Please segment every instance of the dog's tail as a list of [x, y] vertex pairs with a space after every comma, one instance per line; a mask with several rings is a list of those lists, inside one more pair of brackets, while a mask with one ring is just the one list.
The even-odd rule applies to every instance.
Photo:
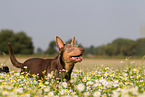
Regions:
[[8, 43], [9, 51], [10, 58], [13, 65], [18, 68], [22, 68], [23, 67], [22, 63], [19, 63], [15, 57], [14, 54], [13, 50], [10, 43]]

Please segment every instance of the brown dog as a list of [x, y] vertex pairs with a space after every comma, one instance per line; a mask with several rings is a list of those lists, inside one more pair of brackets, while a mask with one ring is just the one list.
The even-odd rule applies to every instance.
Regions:
[[46, 59], [36, 58], [32, 58], [27, 60], [23, 63], [19, 63], [16, 58], [15, 59], [14, 53], [10, 44], [11, 43], [8, 43], [9, 49], [9, 53], [11, 61], [14, 66], [18, 68], [21, 68], [23, 72], [25, 70], [24, 67], [25, 66], [27, 66], [27, 70], [30, 71], [31, 74], [39, 74], [40, 79], [42, 76], [43, 78], [43, 73], [41, 72], [46, 71], [45, 74], [46, 75], [52, 71], [56, 72], [55, 73], [55, 75], [58, 79], [60, 77], [59, 72], [60, 71], [64, 69], [66, 70], [66, 74], [63, 75], [63, 76], [67, 81], [71, 79], [71, 75], [73, 68], [75, 64], [76, 63], [82, 61], [83, 57], [80, 56], [82, 55], [84, 51], [83, 49], [78, 47], [78, 45], [76, 45], [76, 41], [75, 36], [73, 39], [71, 44], [66, 44], [57, 36], [56, 35], [56, 40], [57, 48], [59, 48], [59, 55], [54, 59]]

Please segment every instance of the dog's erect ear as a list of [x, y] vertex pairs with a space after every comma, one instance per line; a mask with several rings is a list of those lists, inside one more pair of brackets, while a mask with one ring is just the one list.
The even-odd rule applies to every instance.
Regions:
[[73, 39], [71, 43], [72, 44], [76, 45], [76, 40], [74, 36]]
[[56, 44], [58, 49], [59, 47], [59, 50], [63, 48], [65, 43], [57, 36], [56, 37]]

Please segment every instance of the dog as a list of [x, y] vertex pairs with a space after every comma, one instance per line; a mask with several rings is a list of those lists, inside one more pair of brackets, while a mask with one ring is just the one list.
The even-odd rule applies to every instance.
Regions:
[[3, 66], [3, 68], [0, 68], [0, 73], [9, 73], [9, 69], [8, 66]]
[[[21, 68], [22, 72], [23, 71], [26, 69], [23, 67], [27, 66], [27, 70], [31, 73], [29, 74], [39, 74], [39, 77], [42, 78], [43, 78], [44, 75], [48, 75], [47, 74], [52, 72], [53, 71], [55, 72], [55, 76], [56, 78], [60, 78], [60, 71], [65, 70], [66, 72], [67, 73], [63, 74], [63, 78], [67, 80], [68, 82], [71, 78], [71, 74], [74, 67], [75, 63], [80, 62], [82, 61], [83, 57], [81, 57], [84, 51], [84, 49], [77, 46], [79, 45], [76, 45], [76, 40], [74, 36], [71, 43], [72, 44], [64, 44], [66, 43], [62, 41], [62, 39], [57, 36], [56, 37], [56, 43], [58, 50], [59, 48], [59, 52], [58, 56], [55, 57], [57, 58], [51, 59], [34, 58], [32, 58], [27, 60], [23, 63], [18, 62], [14, 55], [14, 53], [10, 43], [8, 43], [10, 59], [13, 65], [18, 68]], [[45, 71], [45, 74], [41, 73], [44, 71]]]

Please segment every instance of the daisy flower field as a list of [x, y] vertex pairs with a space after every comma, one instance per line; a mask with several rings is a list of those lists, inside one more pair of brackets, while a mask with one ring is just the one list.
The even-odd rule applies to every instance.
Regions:
[[16, 71], [12, 71], [11, 70], [9, 74], [4, 73], [0, 73], [0, 97], [144, 97], [145, 95], [145, 70], [144, 66], [140, 67], [130, 66], [131, 63], [121, 61], [122, 64], [126, 64], [123, 66], [125, 66], [123, 70], [118, 69], [114, 70], [109, 67], [101, 66], [96, 68], [94, 71], [86, 72], [83, 70], [73, 70], [71, 79], [68, 83], [65, 79], [61, 79], [61, 82], [53, 76], [53, 73], [48, 74], [43, 80], [38, 79], [38, 75], [33, 75], [29, 76], [29, 73], [21, 72], [20, 70]]

